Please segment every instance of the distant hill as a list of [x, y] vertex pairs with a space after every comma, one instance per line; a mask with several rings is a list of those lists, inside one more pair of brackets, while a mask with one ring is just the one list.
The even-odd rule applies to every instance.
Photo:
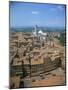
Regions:
[[[56, 32], [54, 31], [62, 32], [60, 31], [64, 32], [66, 30], [63, 28], [58, 28], [46, 27], [38, 27], [37, 29], [39, 32], [40, 28], [43, 32]], [[20, 27], [16, 28], [10, 28], [11, 31], [21, 32], [19, 31], [24, 32], [32, 32], [34, 29], [34, 27]]]

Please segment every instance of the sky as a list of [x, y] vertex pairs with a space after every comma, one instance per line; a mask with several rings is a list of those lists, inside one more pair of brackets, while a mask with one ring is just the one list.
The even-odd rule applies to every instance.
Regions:
[[24, 26], [25, 27], [37, 25], [39, 26], [50, 27], [58, 27], [62, 28], [65, 27], [65, 5], [61, 4], [49, 4], [35, 3], [30, 3], [20, 2], [16, 2], [12, 1], [14, 2], [10, 2], [10, 27], [23, 27]]

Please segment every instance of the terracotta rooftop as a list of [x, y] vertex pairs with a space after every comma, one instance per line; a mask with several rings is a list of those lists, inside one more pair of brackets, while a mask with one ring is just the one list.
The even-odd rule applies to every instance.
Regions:
[[54, 85], [52, 86], [57, 85], [63, 85], [64, 83], [64, 77], [60, 76], [62, 75], [59, 75], [55, 76], [50, 77], [52, 78], [45, 79], [31, 83], [32, 88], [34, 86], [51, 86]]
[[19, 88], [20, 80], [20, 76], [14, 76], [10, 78], [10, 85], [11, 87], [14, 83], [14, 88]]

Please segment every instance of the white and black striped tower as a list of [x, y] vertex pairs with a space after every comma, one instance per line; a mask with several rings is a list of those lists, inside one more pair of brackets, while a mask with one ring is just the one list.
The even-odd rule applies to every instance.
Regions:
[[37, 37], [37, 25], [35, 25], [35, 34]]

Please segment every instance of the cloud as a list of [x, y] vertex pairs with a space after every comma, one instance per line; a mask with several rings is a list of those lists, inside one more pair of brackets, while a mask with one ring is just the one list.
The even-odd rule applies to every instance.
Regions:
[[50, 8], [50, 11], [56, 11], [56, 8]]
[[63, 6], [58, 6], [54, 8], [50, 8], [50, 11], [58, 11], [56, 10], [62, 11], [63, 10]]
[[32, 11], [32, 14], [37, 15], [40, 13], [37, 11]]
[[63, 10], [63, 6], [57, 6], [57, 10], [58, 8], [61, 12]]

